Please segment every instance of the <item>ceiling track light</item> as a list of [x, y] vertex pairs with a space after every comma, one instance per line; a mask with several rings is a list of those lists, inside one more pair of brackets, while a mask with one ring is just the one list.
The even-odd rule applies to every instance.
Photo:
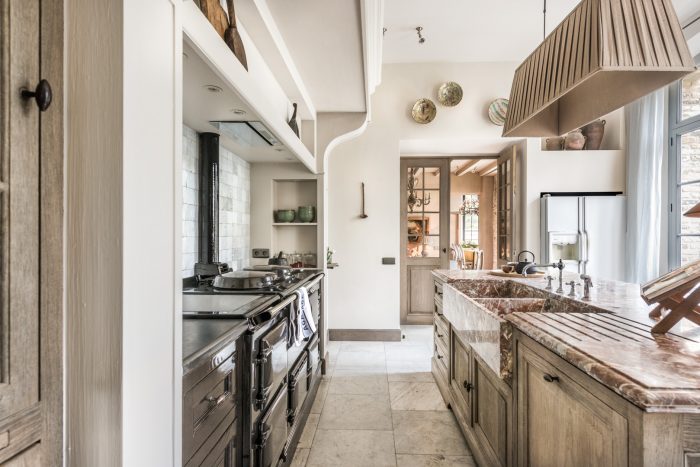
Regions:
[[422, 33], [423, 27], [419, 26], [415, 28], [416, 29], [418, 37], [418, 43], [421, 44], [425, 43], [426, 39], [423, 37]]

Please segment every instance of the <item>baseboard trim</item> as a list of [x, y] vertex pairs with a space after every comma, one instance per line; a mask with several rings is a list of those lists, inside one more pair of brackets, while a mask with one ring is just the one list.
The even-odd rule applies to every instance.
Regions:
[[329, 329], [329, 341], [401, 341], [401, 329]]

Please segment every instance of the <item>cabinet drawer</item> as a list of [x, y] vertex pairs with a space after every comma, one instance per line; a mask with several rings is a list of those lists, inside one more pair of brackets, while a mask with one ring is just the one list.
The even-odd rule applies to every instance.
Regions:
[[235, 465], [236, 453], [237, 431], [237, 420], [230, 424], [222, 423], [204, 443], [194, 455], [185, 465], [185, 467], [232, 467]]
[[187, 460], [196, 452], [204, 442], [219, 426], [227, 420], [229, 425], [236, 416], [236, 379], [235, 352], [187, 392], [183, 399], [183, 458]]
[[434, 341], [437, 342], [439, 341], [443, 349], [449, 349], [449, 333], [436, 323], [435, 322], [434, 326]]
[[445, 334], [449, 334], [449, 331], [450, 327], [449, 322], [443, 315], [436, 313], [434, 313], [434, 323], [439, 326], [440, 326], [442, 330]]
[[[434, 356], [436, 361], [441, 365], [443, 370], [445, 374], [449, 379], [449, 370], [450, 366], [449, 361], [449, 353], [447, 349], [443, 347], [442, 343], [438, 342], [435, 342], [434, 347]], [[448, 378], [446, 382], [450, 381]]]

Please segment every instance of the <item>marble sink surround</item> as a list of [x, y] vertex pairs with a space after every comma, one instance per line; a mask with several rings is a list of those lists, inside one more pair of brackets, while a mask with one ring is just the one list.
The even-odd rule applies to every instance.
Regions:
[[[594, 280], [590, 301], [567, 297], [544, 290], [546, 284], [544, 280], [494, 277], [483, 271], [441, 271], [434, 271], [435, 276], [448, 283], [443, 290], [443, 312], [459, 334], [499, 376], [510, 383], [512, 373], [512, 330], [516, 328], [645, 411], [658, 412], [700, 413], [700, 327], [684, 321], [666, 335], [652, 335], [650, 329], [656, 322], [647, 316], [651, 308], [639, 297], [639, 286], [613, 281]], [[572, 273], [565, 280], [577, 279]]]

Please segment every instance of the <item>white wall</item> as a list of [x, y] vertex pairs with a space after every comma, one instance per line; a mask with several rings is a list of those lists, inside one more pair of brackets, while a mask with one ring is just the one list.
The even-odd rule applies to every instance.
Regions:
[[599, 151], [540, 151], [539, 139], [528, 139], [523, 175], [524, 195], [524, 234], [522, 248], [532, 251], [536, 256], [537, 260], [541, 260], [540, 249], [540, 193], [545, 192], [581, 192], [626, 191], [626, 169], [625, 154], [623, 150]]
[[122, 465], [135, 466], [179, 465], [180, 447], [181, 380], [180, 255], [181, 220], [174, 214], [181, 209], [181, 165], [179, 155], [181, 146], [182, 118], [181, 108], [182, 38], [179, 21], [181, 2], [174, 0], [123, 0], [124, 30], [123, 58], [124, 62], [123, 114], [124, 123], [122, 240], [123, 260], [122, 409]]
[[[399, 169], [401, 141], [429, 139], [482, 139], [499, 137], [502, 129], [488, 122], [486, 107], [492, 99], [508, 96], [516, 63], [426, 63], [385, 65], [382, 82], [372, 98], [372, 119], [364, 134], [334, 149], [328, 159], [328, 245], [336, 251], [335, 259], [341, 267], [329, 271], [328, 320], [330, 329], [397, 329], [399, 325], [400, 236], [399, 216], [400, 202]], [[430, 125], [420, 125], [410, 120], [410, 108], [419, 97], [434, 97], [439, 84], [448, 80], [459, 82], [464, 90], [464, 100], [455, 108], [438, 107], [437, 117]], [[360, 182], [366, 182], [367, 219], [360, 219]], [[381, 265], [381, 258], [386, 256], [397, 257], [397, 265]]]

